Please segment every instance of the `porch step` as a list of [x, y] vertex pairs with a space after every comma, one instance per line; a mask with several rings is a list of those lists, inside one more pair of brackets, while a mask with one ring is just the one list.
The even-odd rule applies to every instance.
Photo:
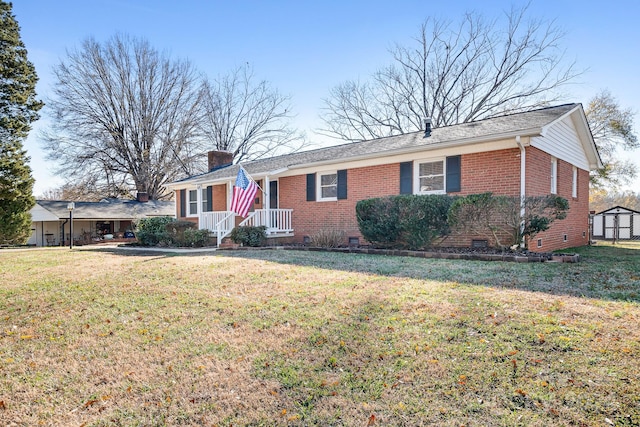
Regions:
[[234, 243], [231, 239], [227, 238], [224, 238], [220, 243], [219, 248], [222, 249], [236, 248], [240, 247], [240, 245], [236, 243]]

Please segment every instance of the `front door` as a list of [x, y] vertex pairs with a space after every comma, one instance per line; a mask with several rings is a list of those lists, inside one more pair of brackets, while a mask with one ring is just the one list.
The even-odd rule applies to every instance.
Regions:
[[269, 196], [270, 200], [269, 201], [271, 210], [272, 209], [277, 209], [278, 207], [278, 181], [270, 181], [269, 184]]

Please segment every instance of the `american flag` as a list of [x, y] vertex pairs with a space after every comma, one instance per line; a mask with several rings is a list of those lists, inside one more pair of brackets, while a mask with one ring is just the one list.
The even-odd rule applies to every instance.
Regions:
[[248, 212], [254, 201], [258, 186], [246, 173], [242, 167], [240, 167], [237, 176], [231, 203], [231, 210], [241, 216], [246, 217]]

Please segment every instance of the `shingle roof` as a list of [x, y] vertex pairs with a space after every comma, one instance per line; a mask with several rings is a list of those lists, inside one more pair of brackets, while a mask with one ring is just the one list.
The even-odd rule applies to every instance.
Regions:
[[[580, 105], [573, 103], [524, 112], [506, 115], [473, 122], [432, 129], [431, 137], [425, 138], [423, 131], [394, 136], [344, 144], [252, 161], [242, 165], [250, 175], [259, 175], [296, 166], [329, 161], [344, 161], [365, 156], [374, 156], [413, 150], [456, 142], [463, 143], [467, 141], [485, 138], [498, 138], [502, 135], [521, 133], [524, 137], [528, 132], [535, 133]], [[213, 181], [233, 178], [237, 175], [238, 165], [231, 166], [181, 180], [175, 183], [184, 183], [192, 181]]]
[[[103, 219], [114, 220], [130, 220], [136, 218], [151, 216], [173, 216], [175, 213], [175, 202], [171, 201], [163, 201], [151, 200], [147, 202], [139, 202], [135, 200], [111, 199], [105, 199], [99, 202], [74, 202], [73, 218], [78, 220], [82, 219], [97, 220]], [[37, 200], [37, 204], [50, 212], [59, 218], [69, 218], [69, 213], [67, 207], [68, 201]]]

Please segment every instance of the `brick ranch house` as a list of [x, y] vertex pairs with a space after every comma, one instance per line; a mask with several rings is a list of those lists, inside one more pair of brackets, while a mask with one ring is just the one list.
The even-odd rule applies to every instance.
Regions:
[[[231, 154], [222, 152], [209, 152], [209, 172], [171, 183], [166, 186], [176, 192], [176, 214], [178, 218], [197, 222], [200, 229], [208, 229], [221, 240], [237, 225], [266, 225], [268, 237], [303, 243], [321, 230], [338, 230], [344, 233], [345, 243], [358, 241], [365, 244], [359, 231], [355, 211], [355, 204], [361, 199], [400, 194], [439, 194], [464, 195], [487, 192], [496, 194], [533, 196], [556, 194], [567, 199], [571, 205], [567, 218], [553, 223], [548, 231], [538, 234], [530, 246], [531, 250], [548, 251], [588, 244], [589, 192], [589, 171], [602, 165], [581, 104], [567, 104], [462, 124], [433, 129], [429, 135], [423, 131], [301, 152], [248, 162], [242, 165], [264, 191], [258, 191], [249, 216], [245, 220], [228, 211], [239, 165], [231, 165]], [[462, 246], [470, 246], [474, 236], [466, 236], [455, 243]]]

